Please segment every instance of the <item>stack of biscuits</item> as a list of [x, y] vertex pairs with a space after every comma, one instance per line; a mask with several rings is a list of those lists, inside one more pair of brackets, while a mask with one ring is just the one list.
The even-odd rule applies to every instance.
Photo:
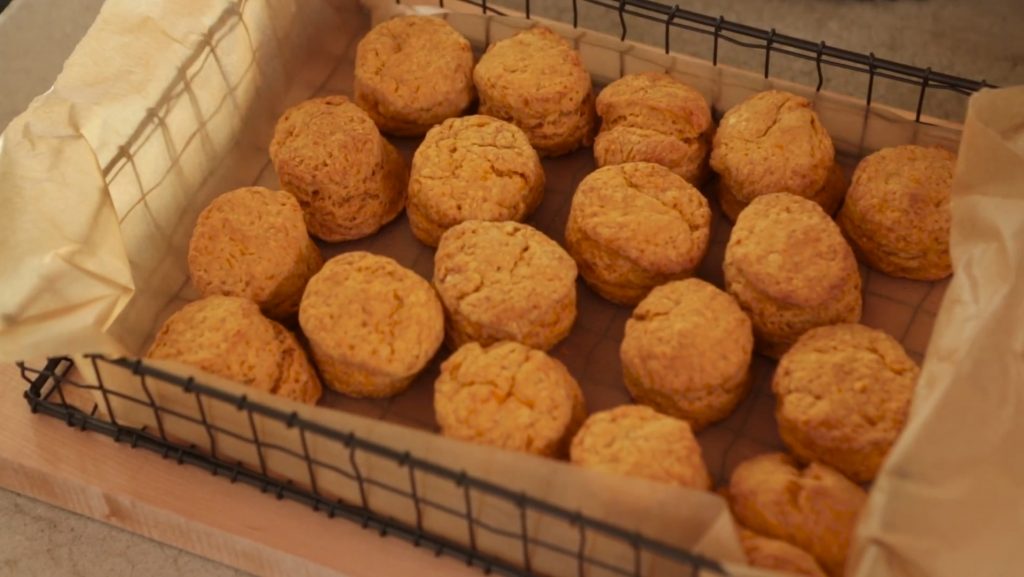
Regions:
[[[893, 336], [862, 325], [861, 262], [883, 274], [930, 281], [949, 276], [949, 197], [955, 155], [942, 149], [907, 145], [879, 151], [863, 159], [848, 184], [829, 134], [807, 98], [781, 91], [758, 92], [725, 112], [716, 126], [706, 97], [668, 72], [626, 75], [597, 93], [580, 54], [560, 35], [539, 25], [491, 44], [476, 62], [469, 42], [443, 19], [409, 15], [381, 23], [358, 43], [353, 96], [332, 95], [304, 101], [283, 112], [268, 149], [281, 190], [246, 186], [219, 196], [198, 218], [187, 255], [191, 278], [202, 297], [171, 316], [157, 334], [147, 356], [178, 361], [290, 399], [314, 404], [323, 388], [352, 397], [386, 398], [402, 393], [434, 358], [443, 357], [432, 395], [439, 433], [452, 438], [571, 462], [598, 475], [625, 475], [702, 491], [713, 489], [698, 434], [733, 413], [751, 389], [754, 354], [779, 360], [772, 382], [779, 436], [790, 452], [761, 455], [738, 465], [722, 491], [739, 523], [738, 534], [751, 564], [796, 574], [839, 577], [865, 493], [906, 424], [919, 368]], [[621, 385], [634, 402], [587, 415], [586, 388], [558, 358], [558, 345], [576, 326], [578, 290], [588, 290], [631, 311], [620, 345]], [[390, 257], [341, 245], [325, 263], [321, 249], [373, 235], [386, 225], [435, 250], [430, 280]], [[546, 190], [545, 162], [592, 144], [595, 168], [573, 192]], [[720, 287], [699, 277], [719, 210], [730, 222]], [[553, 238], [526, 222], [546, 197], [560, 197], [568, 208], [563, 237]], [[421, 138], [409, 164], [386, 136]], [[390, 224], [405, 209], [408, 224]]]

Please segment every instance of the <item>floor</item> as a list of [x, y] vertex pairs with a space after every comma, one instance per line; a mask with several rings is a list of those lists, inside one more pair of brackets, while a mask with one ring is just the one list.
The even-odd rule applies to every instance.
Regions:
[[[1018, 32], [1024, 28], [1024, 4], [1018, 0], [788, 0], [684, 0], [683, 7], [812, 40], [823, 38], [831, 45], [846, 48], [957, 75], [987, 80], [996, 85], [1024, 84], [1024, 42]], [[83, 577], [143, 575], [154, 577], [185, 575], [215, 577], [243, 575], [235, 570], [0, 489], [0, 515], [5, 530], [0, 531], [0, 576], [73, 575]], [[0, 18], [0, 78], [23, 78], [0, 99], [0, 127], [26, 106], [32, 97], [46, 90], [67, 54], [95, 16], [101, 0], [83, 0], [65, 4], [55, 12], [42, 0], [16, 0]], [[618, 16], [580, 0], [580, 25], [616, 34], [619, 30]], [[917, 89], [879, 83], [875, 98], [886, 103], [912, 108], [916, 103]], [[629, 39], [662, 45], [665, 29], [659, 24], [627, 19]], [[865, 89], [865, 77], [851, 74], [827, 74], [825, 88], [860, 96]], [[924, 111], [937, 116], [956, 119], [963, 113], [963, 99], [939, 96], [929, 98]], [[677, 31], [671, 38], [673, 49], [707, 57], [710, 51], [708, 39]], [[761, 70], [763, 55], [722, 45], [721, 60], [726, 63]], [[570, 1], [536, 0], [531, 5], [536, 14], [566, 21], [571, 19]], [[805, 79], [815, 72], [807, 64], [780, 57], [773, 60], [773, 73], [789, 78]], [[522, 0], [495, 0], [490, 3], [521, 7]]]

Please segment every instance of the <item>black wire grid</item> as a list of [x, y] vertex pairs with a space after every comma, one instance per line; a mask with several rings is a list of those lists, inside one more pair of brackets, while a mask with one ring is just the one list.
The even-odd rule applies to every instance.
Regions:
[[[558, 555], [572, 562], [579, 576], [597, 573], [639, 577], [646, 563], [654, 559], [677, 566], [681, 575], [727, 574], [719, 563], [646, 536], [445, 466], [440, 460], [425, 459], [396, 448], [309, 421], [291, 413], [210, 387], [189, 377], [163, 371], [140, 360], [114, 359], [94, 354], [86, 358], [99, 382], [88, 384], [68, 377], [73, 362], [68, 358], [53, 358], [41, 368], [18, 363], [28, 387], [24, 395], [32, 411], [61, 419], [72, 427], [99, 433], [136, 448], [147, 449], [176, 462], [201, 467], [211, 473], [308, 506], [317, 511], [359, 523], [363, 528], [406, 540], [416, 546], [457, 558], [488, 573], [518, 576], [534, 575], [537, 552]], [[711, 37], [713, 62], [717, 65], [719, 41], [764, 51], [764, 77], [769, 77], [772, 54], [782, 54], [816, 62], [819, 91], [824, 81], [823, 66], [863, 72], [867, 77], [865, 101], [870, 105], [875, 77], [921, 86], [915, 120], [920, 121], [927, 90], [938, 89], [968, 95], [990, 84], [910, 66], [793, 37], [646, 0], [582, 0], [617, 12], [623, 40], [627, 37], [626, 15], [665, 24], [664, 51], [670, 52], [670, 30], [679, 29]], [[473, 509], [474, 496], [484, 495], [504, 503], [518, 514], [518, 530], [496, 526]], [[574, 526], [579, 534], [573, 547], [530, 533], [528, 519], [542, 516]], [[406, 502], [415, 513], [415, 522], [405, 522], [374, 507], [366, 492], [372, 487]], [[358, 463], [368, 455], [407, 470], [407, 481], [399, 486], [363, 473]], [[248, 415], [248, 431], [232, 431], [208, 419], [204, 406], [213, 401]], [[283, 425], [297, 436], [298, 450], [260, 440], [255, 417]], [[282, 479], [269, 469], [266, 462], [273, 452], [299, 460], [306, 468], [305, 479]], [[445, 515], [465, 525], [465, 539], [456, 539], [431, 532], [422, 521], [428, 510], [431, 515]], [[193, 398], [198, 411], [193, 415], [160, 403], [152, 390], [157, 383]], [[193, 425], [206, 434], [207, 448], [169, 437], [163, 425], [171, 419]], [[499, 558], [481, 549], [477, 543], [488, 535], [519, 541], [519, 559]], [[216, 439], [229, 439], [250, 446], [258, 457], [253, 465], [231, 460], [218, 453]], [[630, 561], [620, 565], [588, 553], [588, 543], [612, 541], [631, 552]], [[348, 480], [358, 498], [347, 500], [326, 496], [317, 486], [325, 474]], [[420, 489], [425, 482], [450, 483], [463, 497], [458, 505], [425, 498]], [[102, 375], [111, 368], [130, 372], [137, 381], [138, 395], [105, 384]], [[309, 437], [336, 444], [348, 458], [337, 462], [317, 458], [309, 451]], [[115, 406], [151, 412], [153, 426], [131, 426], [119, 421]], [[483, 0], [469, 1], [484, 13], [503, 14]], [[572, 0], [573, 24], [578, 25], [578, 0]], [[523, 2], [524, 15], [531, 17], [530, 1]], [[89, 402], [79, 402], [85, 392]]]

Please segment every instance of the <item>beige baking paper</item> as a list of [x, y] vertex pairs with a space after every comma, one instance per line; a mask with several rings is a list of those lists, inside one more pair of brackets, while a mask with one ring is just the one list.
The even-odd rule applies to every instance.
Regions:
[[[353, 46], [372, 18], [354, 2], [299, 0], [137, 3], [112, 0], [69, 62], [56, 87], [7, 129], [0, 154], [1, 220], [9, 232], [0, 251], [7, 266], [1, 273], [0, 360], [80, 352], [139, 353], [161, 319], [192, 297], [183, 255], [195, 216], [212, 197], [232, 187], [255, 183], [278, 186], [265, 152], [274, 119], [286, 105], [314, 94], [350, 93]], [[443, 463], [640, 531], [649, 536], [726, 560], [740, 559], [728, 517], [719, 498], [633, 480], [611, 480], [555, 462], [464, 445], [411, 429], [435, 430], [430, 401], [436, 361], [408, 392], [388, 401], [358, 401], [331, 394], [323, 404], [346, 412], [300, 407], [303, 416], [422, 455], [444, 455]], [[756, 91], [775, 86], [811, 96], [848, 169], [859, 156], [883, 146], [912, 142], [957, 147], [959, 128], [914, 124], [905, 113], [874, 107], [869, 113], [856, 101], [673, 55], [581, 30], [554, 26], [575, 43], [597, 83], [642, 70], [666, 70], [701, 90], [720, 112]], [[581, 287], [579, 320], [572, 335], [554, 352], [583, 384], [591, 412], [627, 402], [616, 351], [628, 310], [608, 304]], [[865, 270], [865, 322], [898, 336], [914, 357], [922, 360], [946, 284], [903, 282]], [[700, 440], [713, 475], [721, 482], [743, 457], [779, 448], [767, 385], [773, 364], [760, 358], [755, 362], [756, 389], [730, 419], [701, 433]], [[868, 538], [859, 575], [915, 575], [889, 559], [915, 558], [902, 539], [886, 540], [920, 514], [901, 512], [887, 473], [878, 483], [862, 530]], [[594, 165], [587, 150], [545, 163], [549, 183], [546, 199], [531, 222], [559, 240], [573, 188]], [[433, 253], [413, 240], [403, 217], [370, 239], [329, 248], [327, 252], [361, 249], [389, 254], [429, 279]], [[167, 434], [258, 468], [260, 457], [226, 433], [213, 438], [182, 420], [166, 417]], [[520, 20], [457, 13], [444, 16], [479, 48], [532, 24]], [[268, 450], [261, 463], [272, 473], [308, 487], [306, 466], [283, 451]], [[531, 532], [573, 549], [578, 546], [578, 529], [542, 516], [529, 519]], [[729, 227], [717, 217], [712, 249], [699, 274], [721, 285], [720, 263]], [[220, 427], [244, 436], [250, 424], [238, 410], [209, 401], [203, 408]], [[632, 567], [631, 552], [605, 539], [588, 540], [587, 552], [620, 567]], [[474, 511], [499, 527], [518, 522], [507, 506], [474, 493]], [[478, 547], [516, 562], [521, 556], [518, 542], [477, 530]], [[297, 450], [297, 432], [257, 418], [261, 440]], [[322, 493], [358, 502], [351, 480], [324, 472], [317, 488]], [[157, 426], [152, 412], [113, 398], [113, 413], [137, 425]], [[465, 524], [439, 513], [423, 519], [430, 529], [465, 542]], [[409, 522], [412, 510], [386, 492], [370, 490], [370, 504]], [[310, 438], [311, 454], [343, 467], [349, 456], [336, 443]], [[565, 558], [533, 549], [534, 567], [557, 575], [574, 570]], [[157, 385], [155, 393], [163, 405], [196, 415], [195, 400]], [[401, 487], [407, 472], [372, 458], [360, 467]], [[461, 507], [461, 491], [447, 483], [420, 487], [441, 502]], [[139, 397], [137, 378], [106, 368], [103, 380]], [[653, 556], [644, 559], [645, 574], [676, 574], [681, 569]], [[374, 19], [396, 11], [391, 1], [368, 2]], [[894, 464], [935, 442], [927, 437], [892, 459]], [[917, 408], [910, 429], [932, 422], [931, 411]], [[918, 543], [931, 543], [929, 526], [912, 530]], [[395, 142], [407, 157], [415, 149], [415, 140]], [[277, 399], [268, 399], [289, 411], [296, 407]], [[922, 391], [935, 389], [931, 378], [922, 382]], [[973, 241], [953, 239], [961, 251]], [[960, 339], [958, 330], [946, 329], [950, 339]]]

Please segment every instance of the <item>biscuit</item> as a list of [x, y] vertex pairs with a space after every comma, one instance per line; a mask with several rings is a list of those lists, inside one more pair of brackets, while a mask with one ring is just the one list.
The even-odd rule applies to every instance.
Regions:
[[277, 123], [270, 147], [270, 155], [283, 189], [295, 196], [303, 209], [307, 227], [314, 236], [332, 242], [356, 239], [370, 235], [395, 218], [404, 206], [408, 172], [405, 162], [394, 147], [383, 138], [368, 115], [344, 96], [329, 96], [303, 102], [287, 110]]
[[414, 235], [427, 245], [436, 246], [441, 236], [448, 228], [467, 220], [506, 221], [521, 221], [534, 211], [543, 197], [545, 181], [543, 168], [525, 133], [515, 125], [487, 116], [478, 115], [448, 120], [430, 130], [413, 157], [408, 193], [407, 214]]
[[486, 346], [502, 340], [513, 340], [541, 350], [548, 350], [568, 335], [576, 318], [576, 263], [558, 244], [532, 227], [513, 222], [466, 221], [448, 230], [442, 237], [436, 253], [433, 280], [447, 314], [450, 342], [456, 347], [473, 340]]
[[573, 198], [565, 233], [567, 249], [576, 261], [587, 284], [606, 299], [620, 304], [635, 305], [655, 286], [692, 275], [707, 251], [710, 232], [711, 213], [706, 200], [698, 190], [667, 168], [653, 163], [629, 163], [599, 168], [581, 181]]
[[360, 41], [356, 49], [354, 80], [355, 102], [366, 111], [382, 132], [400, 136], [421, 136], [432, 126], [452, 117], [459, 116], [475, 100], [475, 89], [472, 82], [473, 54], [469, 41], [442, 19], [424, 16], [402, 16], [384, 22], [371, 29]]
[[598, 167], [635, 161], [651, 162], [665, 166], [695, 186], [702, 185], [709, 175], [708, 157], [713, 129], [711, 111], [707, 102], [699, 92], [666, 74], [657, 72], [646, 72], [624, 76], [605, 87], [596, 98], [596, 112], [602, 120], [600, 131], [594, 143], [594, 156]]
[[762, 536], [740, 526], [738, 531], [741, 544], [750, 566], [810, 577], [826, 577], [826, 575], [812, 555], [801, 549], [785, 541]]
[[466, 343], [444, 362], [434, 388], [435, 414], [443, 435], [458, 439], [551, 457], [565, 457], [570, 441], [587, 415], [582, 390], [563, 364], [543, 352], [512, 341], [503, 341], [484, 348], [478, 343]]
[[404, 390], [435, 354], [444, 337], [444, 316], [437, 295], [426, 280], [389, 258], [365, 252], [349, 252], [331, 259], [309, 282], [299, 308], [299, 322], [310, 343], [315, 361], [328, 388], [355, 397], [389, 397]]
[[322, 394], [322, 387], [314, 369], [295, 336], [278, 323], [264, 317], [255, 302], [239, 297], [214, 295], [188, 304], [168, 318], [161, 327], [145, 356], [152, 359], [174, 360], [251, 387], [302, 403], [315, 404]]
[[809, 552], [832, 577], [842, 577], [848, 550], [860, 511], [868, 497], [865, 491], [833, 469], [820, 463], [812, 463], [800, 471], [790, 457], [781, 453], [771, 453], [752, 458], [740, 464], [732, 474], [729, 486], [729, 498], [732, 511], [739, 522], [757, 533], [786, 541]]
[[731, 296], [703, 280], [694, 278], [669, 283], [656, 288], [636, 307], [627, 323], [620, 351], [625, 384], [635, 402], [652, 407], [662, 413], [686, 420], [696, 430], [727, 417], [745, 395], [749, 387], [753, 340], [751, 321]]
[[734, 296], [751, 318], [759, 352], [776, 358], [786, 351], [801, 334], [814, 327], [838, 323], [859, 321], [862, 309], [861, 278], [854, 255], [835, 224], [815, 202], [790, 194], [780, 193], [757, 197], [740, 215], [732, 232], [725, 251], [724, 272], [726, 290]]
[[708, 491], [712, 485], [701, 451], [688, 422], [661, 414], [648, 407], [637, 405], [623, 405], [610, 410], [595, 413], [586, 420], [573, 440], [570, 450], [571, 463], [595, 470], [636, 477]]
[[513, 123], [525, 131], [533, 147], [543, 156], [557, 156], [591, 144], [595, 119], [593, 91], [590, 75], [583, 65], [579, 53], [566, 41], [550, 29], [539, 25], [489, 46], [474, 70], [473, 76], [480, 100], [479, 112]]
[[260, 187], [245, 187], [221, 194], [203, 210], [198, 219], [189, 243], [188, 264], [193, 283], [203, 296], [218, 295], [243, 297], [256, 302], [267, 316], [283, 318], [295, 314], [307, 281], [322, 266], [323, 260], [319, 250], [307, 233], [301, 208], [293, 195]]
[[838, 216], [838, 222], [856, 252], [866, 264], [889, 275], [919, 280], [937, 280], [950, 275], [952, 271], [949, 249], [951, 217], [950, 203], [952, 179], [957, 155], [942, 148], [908, 145], [883, 149], [864, 158], [857, 167], [844, 205]]
[[725, 113], [714, 136], [710, 162], [712, 169], [719, 175], [718, 194], [723, 211], [732, 221], [736, 220], [741, 210], [758, 196], [781, 192], [786, 192], [811, 199], [820, 204], [826, 213], [833, 214], [838, 207], [845, 189], [845, 178], [836, 166], [834, 144], [807, 99], [782, 91], [769, 91], [756, 94]]
[[905, 425], [919, 370], [898, 342], [886, 333], [857, 324], [841, 324], [816, 328], [806, 332], [782, 358], [775, 373], [772, 388], [776, 396], [776, 414], [780, 435], [787, 446], [802, 461], [817, 461], [831, 466], [857, 482], [871, 482]]

